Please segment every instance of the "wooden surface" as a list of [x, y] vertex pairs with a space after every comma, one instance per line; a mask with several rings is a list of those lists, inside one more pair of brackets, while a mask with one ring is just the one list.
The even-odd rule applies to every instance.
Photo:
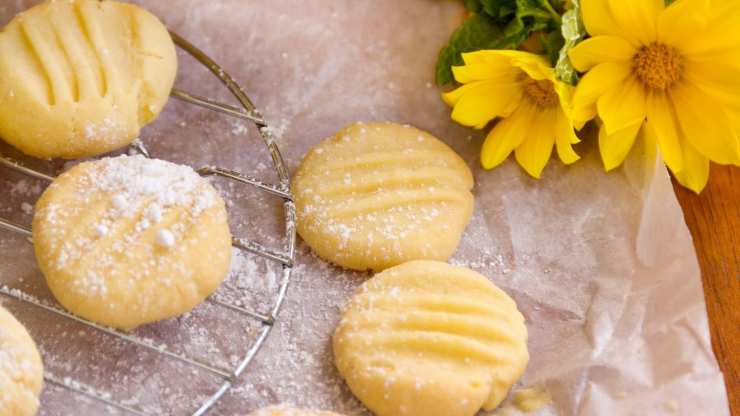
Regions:
[[708, 186], [699, 196], [681, 187], [674, 180], [674, 188], [685, 215], [685, 219], [693, 237], [701, 269], [705, 296], [709, 317], [713, 348], [725, 377], [732, 416], [740, 416], [740, 168], [713, 165]]

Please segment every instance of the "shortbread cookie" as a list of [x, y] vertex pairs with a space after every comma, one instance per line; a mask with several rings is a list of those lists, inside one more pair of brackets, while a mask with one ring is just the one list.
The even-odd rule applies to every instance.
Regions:
[[0, 33], [0, 137], [27, 154], [44, 158], [58, 157], [73, 158], [100, 154], [125, 146], [138, 136], [140, 128], [155, 119], [166, 103], [177, 72], [177, 60], [174, 45], [165, 26], [154, 16], [138, 6], [111, 1], [83, 0], [46, 1], [16, 16]]
[[298, 233], [319, 256], [338, 265], [357, 270], [380, 270], [414, 259], [447, 260], [454, 252], [473, 211], [473, 177], [467, 165], [452, 149], [431, 135], [413, 127], [387, 123], [357, 123], [342, 130], [332, 137], [321, 142], [308, 152], [294, 176], [293, 189], [298, 212]]
[[127, 329], [187, 312], [213, 292], [225, 277], [229, 269], [231, 252], [231, 239], [224, 202], [213, 187], [190, 168], [159, 160], [148, 159], [141, 156], [121, 156], [80, 164], [58, 177], [43, 194], [37, 204], [33, 221], [33, 239], [37, 260], [51, 290], [60, 303], [75, 314], [106, 325]]
[[413, 261], [386, 270], [363, 284], [347, 306], [333, 338], [335, 364], [352, 391], [377, 416], [473, 416], [482, 408], [488, 410], [495, 408], [506, 396], [509, 389], [521, 376], [528, 362], [527, 333], [523, 317], [512, 299], [483, 276], [470, 270], [435, 261]]
[[279, 406], [273, 406], [258, 410], [249, 414], [248, 416], [343, 416], [336, 413], [324, 411], [319, 411], [302, 409]]
[[39, 395], [42, 387], [43, 375], [43, 365], [35, 344], [23, 325], [19, 322], [6, 310], [0, 306], [0, 415], [30, 416], [35, 414], [39, 406]]

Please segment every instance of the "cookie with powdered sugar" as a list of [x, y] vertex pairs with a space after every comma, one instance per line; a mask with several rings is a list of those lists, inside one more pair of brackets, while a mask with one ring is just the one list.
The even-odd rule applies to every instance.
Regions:
[[229, 269], [231, 252], [231, 238], [224, 201], [213, 187], [189, 167], [139, 156], [120, 156], [80, 164], [59, 176], [45, 191], [36, 205], [33, 223], [33, 242], [38, 263], [54, 296], [68, 310], [87, 319], [110, 326], [127, 329], [143, 324], [179, 315], [190, 310], [214, 291], [226, 276]]
[[0, 306], [0, 415], [31, 416], [35, 414], [39, 406], [39, 395], [42, 387], [43, 377], [43, 365], [35, 344], [23, 325], [19, 322], [6, 310]]

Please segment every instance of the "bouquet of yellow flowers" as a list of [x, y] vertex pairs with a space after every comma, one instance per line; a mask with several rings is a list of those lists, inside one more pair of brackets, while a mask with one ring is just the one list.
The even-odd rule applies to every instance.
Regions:
[[461, 124], [481, 130], [496, 120], [481, 149], [481, 164], [489, 169], [499, 165], [513, 152], [517, 161], [527, 173], [539, 179], [554, 147], [562, 163], [571, 164], [580, 159], [571, 145], [580, 141], [576, 133], [591, 121], [598, 125], [598, 145], [606, 171], [620, 166], [637, 140], [658, 149], [668, 167], [680, 183], [698, 193], [706, 186], [711, 163], [740, 165], [740, 32], [740, 1], [695, 0], [464, 0], [471, 13], [440, 53], [436, 74], [437, 84], [460, 83], [456, 89], [443, 94], [443, 100], [453, 108], [451, 118]]

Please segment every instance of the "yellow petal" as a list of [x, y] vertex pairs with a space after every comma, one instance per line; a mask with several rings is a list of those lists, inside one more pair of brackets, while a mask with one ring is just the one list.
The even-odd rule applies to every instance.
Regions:
[[696, 0], [692, 1], [677, 1], [665, 8], [658, 18], [657, 25], [657, 33], [658, 41], [684, 50], [684, 45], [693, 38], [704, 31], [708, 19], [707, 11], [709, 7], [708, 1], [704, 0]]
[[505, 61], [509, 65], [520, 69], [532, 78], [538, 80], [545, 79], [554, 80], [554, 72], [547, 58], [541, 55], [523, 51], [515, 50], [485, 50], [467, 54], [463, 54], [463, 59], [468, 63], [497, 62]]
[[491, 169], [502, 163], [517, 146], [526, 138], [528, 130], [531, 126], [531, 120], [535, 113], [532, 105], [525, 100], [521, 104], [511, 116], [500, 121], [491, 131], [486, 138], [481, 150], [481, 164], [486, 169]]
[[543, 170], [550, 158], [555, 140], [555, 130], [557, 115], [560, 109], [552, 109], [544, 110], [539, 109], [533, 119], [526, 138], [515, 150], [515, 156], [517, 161], [526, 172], [535, 178], [539, 179]]
[[709, 160], [687, 143], [684, 147], [683, 155], [684, 167], [680, 172], [673, 171], [675, 177], [681, 185], [690, 189], [697, 193], [701, 192], [708, 182], [710, 166]]
[[[573, 115], [573, 98], [575, 90], [575, 87], [571, 85], [558, 80], [554, 80], [553, 83], [554, 88], [558, 96], [560, 105], [562, 112], [570, 126], [580, 130], [585, 122], [578, 122]], [[580, 142], [574, 133], [574, 138], [576, 141], [571, 143], [576, 143]]]
[[526, 73], [531, 78], [537, 80], [546, 80], [555, 81], [554, 69], [550, 65], [546, 58], [544, 56], [534, 55], [534, 57], [528, 57], [524, 59], [512, 59], [512, 64], [516, 66]]
[[732, 125], [740, 127], [740, 123], [736, 122], [734, 115], [740, 116], [740, 79], [736, 75], [740, 70], [740, 66], [736, 69], [731, 68], [725, 64], [719, 63], [727, 60], [709, 63], [702, 63], [701, 67], [694, 62], [686, 59], [684, 63], [684, 69], [682, 77], [685, 82], [698, 88], [710, 97], [715, 102], [713, 107], [725, 107], [732, 121]]
[[658, 139], [654, 129], [644, 123], [642, 129], [639, 130], [637, 140], [632, 149], [639, 146], [637, 150], [649, 160], [653, 160], [658, 151]]
[[503, 49], [489, 49], [487, 50], [483, 50], [462, 54], [463, 59], [466, 63], [481, 62], [489, 62], [503, 59], [509, 62], [512, 59], [519, 59], [536, 61], [541, 59], [541, 56], [533, 53], [519, 50]]
[[606, 62], [621, 62], [630, 60], [636, 52], [636, 48], [621, 37], [603, 35], [590, 38], [580, 43], [570, 50], [569, 55], [572, 64], [579, 72], [584, 72], [601, 63]]
[[679, 137], [679, 132], [676, 117], [671, 103], [664, 93], [653, 93], [648, 97], [647, 106], [647, 116], [646, 129], [651, 129], [657, 141], [666, 164], [675, 171], [679, 171], [683, 168], [683, 164], [681, 144]]
[[470, 64], [483, 63], [491, 63], [505, 65], [510, 66], [510, 57], [500, 53], [498, 53], [498, 50], [488, 50], [482, 50], [471, 52], [461, 54], [462, 58], [466, 65]]
[[599, 133], [599, 147], [603, 163], [606, 171], [609, 171], [621, 165], [628, 154], [634, 143], [642, 123], [639, 122], [612, 134], [607, 134], [605, 125], [601, 125]]
[[684, 1], [674, 5], [678, 9], [675, 14], [682, 12], [689, 13], [693, 18], [685, 17], [669, 16], [665, 18], [666, 32], [672, 31], [681, 34], [665, 35], [661, 26], [661, 36], [670, 38], [671, 44], [679, 49], [687, 55], [693, 55], [725, 49], [736, 49], [740, 44], [740, 33], [736, 30], [727, 30], [740, 26], [740, 6], [737, 1], [730, 1], [722, 2], [706, 0], [696, 0], [689, 2]]
[[722, 106], [718, 104], [698, 88], [686, 84], [682, 84], [672, 89], [670, 93], [670, 97], [674, 105], [681, 129], [686, 139], [695, 149], [706, 157], [720, 164], [740, 164], [740, 139], [729, 117]]
[[609, 0], [610, 8], [614, 20], [620, 28], [622, 37], [636, 41], [640, 44], [648, 44], [657, 40], [657, 31], [656, 26], [658, 18], [665, 7], [664, 0]]
[[497, 116], [507, 117], [518, 106], [522, 93], [522, 89], [520, 83], [500, 83], [493, 81], [480, 81], [464, 85], [453, 91], [443, 95], [443, 99], [454, 107], [450, 118], [463, 125], [481, 128]]
[[573, 97], [573, 118], [575, 119], [577, 128], [580, 129], [583, 124], [596, 116], [596, 104], [599, 98], [607, 91], [622, 83], [629, 75], [631, 71], [630, 65], [622, 63], [603, 63], [595, 67], [585, 74], [578, 84]]
[[581, 0], [581, 7], [584, 24], [588, 33], [593, 36], [604, 35], [618, 35], [622, 30], [617, 24], [611, 12], [608, 0]]
[[740, 70], [740, 49], [731, 52], [713, 56], [710, 60], [698, 60], [688, 57], [684, 60], [683, 67], [683, 77], [692, 83], [712, 88], [715, 88], [726, 93], [729, 97], [736, 96], [740, 96], [740, 79], [737, 75]]
[[582, 141], [578, 138], [577, 134], [574, 134], [570, 139], [570, 144], [576, 144], [581, 142]]
[[552, 83], [553, 88], [558, 96], [560, 105], [564, 109], [571, 109], [572, 107], [573, 96], [575, 91], [575, 87], [571, 85], [564, 82], [555, 79]]
[[612, 134], [644, 120], [646, 115], [646, 96], [644, 88], [640, 82], [633, 78], [627, 78], [623, 84], [614, 87], [607, 91], [598, 99], [597, 106], [599, 116], [605, 124], [607, 134]]
[[555, 129], [556, 138], [555, 140], [557, 153], [562, 162], [566, 164], [570, 164], [580, 159], [577, 153], [573, 149], [571, 144], [580, 142], [574, 131], [574, 128], [568, 119], [565, 113], [562, 110], [557, 112], [556, 124]]
[[452, 66], [452, 72], [457, 82], [464, 84], [477, 81], [489, 80], [508, 81], [513, 82], [516, 78], [520, 71], [507, 62], [483, 62], [479, 63], [472, 63], [461, 66]]

